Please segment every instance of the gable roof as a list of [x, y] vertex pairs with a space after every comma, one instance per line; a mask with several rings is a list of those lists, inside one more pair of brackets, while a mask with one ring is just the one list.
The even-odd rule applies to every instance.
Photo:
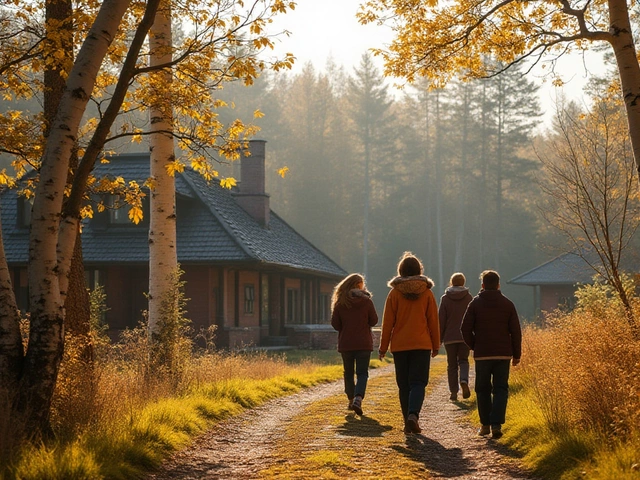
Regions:
[[[596, 266], [599, 262], [594, 251], [589, 251], [580, 255], [575, 252], [565, 253], [509, 280], [508, 284], [533, 286], [542, 285], [564, 285], [591, 284], [596, 273], [592, 267], [585, 260], [584, 256], [586, 255], [590, 262]], [[631, 271], [637, 270], [636, 262], [632, 261], [624, 262]]]
[[595, 273], [591, 267], [578, 255], [574, 253], [565, 253], [509, 280], [507, 283], [517, 285], [528, 285], [532, 286], [541, 285], [574, 285], [577, 283], [592, 283], [592, 278]]
[[[303, 237], [271, 210], [268, 227], [263, 227], [234, 200], [232, 192], [221, 187], [217, 181], [207, 183], [196, 171], [187, 169], [176, 177], [177, 215], [177, 251], [179, 263], [199, 263], [219, 264], [228, 263], [250, 263], [299, 270], [331, 277], [341, 277], [348, 273]], [[82, 236], [84, 260], [86, 264], [116, 263], [148, 263], [148, 229], [133, 225], [111, 225], [107, 228], [97, 228], [89, 221], [84, 223]], [[2, 196], [2, 222], [8, 263], [26, 263], [28, 256], [28, 229], [17, 227], [17, 202], [15, 193]], [[126, 182], [134, 180], [141, 184], [149, 177], [149, 153], [119, 155], [110, 158], [110, 163], [96, 164], [95, 176], [122, 176]]]

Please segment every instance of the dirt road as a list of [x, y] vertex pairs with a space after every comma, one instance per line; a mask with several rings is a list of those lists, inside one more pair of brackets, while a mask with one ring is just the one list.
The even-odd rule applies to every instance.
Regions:
[[275, 400], [219, 424], [199, 439], [188, 449], [175, 455], [156, 473], [150, 476], [148, 480], [185, 479], [237, 479], [260, 478], [314, 479], [349, 478], [383, 478], [388, 479], [443, 478], [505, 480], [510, 479], [533, 479], [519, 465], [517, 460], [498, 441], [476, 436], [476, 428], [465, 419], [465, 412], [473, 406], [470, 401], [450, 402], [442, 358], [437, 360], [433, 374], [441, 373], [431, 382], [420, 418], [423, 433], [404, 435], [392, 365], [371, 371], [367, 395], [363, 403], [364, 415], [359, 417], [346, 409], [346, 398], [342, 391], [342, 381], [316, 387], [297, 394]]

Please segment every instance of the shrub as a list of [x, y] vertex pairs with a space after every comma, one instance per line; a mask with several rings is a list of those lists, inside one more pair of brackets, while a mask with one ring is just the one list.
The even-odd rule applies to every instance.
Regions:
[[611, 300], [603, 286], [589, 286], [582, 288], [578, 295], [579, 302], [576, 310], [570, 313], [556, 312], [547, 318], [548, 327], [543, 329], [530, 328], [525, 331], [523, 374], [526, 382], [533, 388], [550, 431], [558, 433], [588, 429], [600, 434], [606, 439], [626, 439], [634, 432], [640, 431], [640, 398], [636, 381], [640, 373], [640, 342], [634, 340], [621, 303]]

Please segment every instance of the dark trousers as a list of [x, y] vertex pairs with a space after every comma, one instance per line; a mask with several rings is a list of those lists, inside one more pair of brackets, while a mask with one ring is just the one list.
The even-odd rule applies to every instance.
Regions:
[[424, 400], [425, 390], [429, 380], [429, 373], [431, 354], [431, 350], [411, 350], [407, 351], [393, 352], [396, 380], [399, 391], [400, 404], [405, 421], [409, 414], [414, 414], [419, 415]]
[[508, 383], [510, 368], [510, 360], [475, 360], [475, 367], [476, 376], [475, 381], [475, 390], [477, 397], [478, 412], [480, 419], [482, 425], [488, 425], [497, 426], [505, 423], [505, 419], [509, 388]]
[[449, 389], [451, 393], [457, 393], [459, 389], [459, 383], [469, 383], [469, 358], [470, 348], [463, 342], [451, 343], [445, 344], [445, 348], [447, 356], [447, 368]]
[[[344, 377], [345, 393], [350, 400], [358, 395], [364, 398], [365, 393], [368, 380], [368, 373], [371, 351], [348, 351], [346, 352], [341, 352], [343, 363]], [[357, 379], [354, 384], [354, 374]]]

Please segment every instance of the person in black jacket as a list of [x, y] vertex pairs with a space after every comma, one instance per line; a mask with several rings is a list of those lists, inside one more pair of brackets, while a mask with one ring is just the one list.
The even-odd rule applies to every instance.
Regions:
[[[358, 414], [362, 415], [362, 401], [364, 397], [368, 380], [368, 372], [371, 353], [373, 349], [373, 340], [371, 328], [377, 324], [378, 318], [374, 305], [371, 299], [371, 293], [366, 290], [364, 278], [361, 274], [354, 273], [346, 277], [335, 287], [332, 297], [332, 311], [331, 324], [338, 333], [338, 350], [341, 354], [343, 360], [345, 392], [349, 401], [348, 408]], [[354, 384], [354, 373], [357, 381]]]
[[509, 388], [508, 384], [510, 365], [517, 366], [520, 362], [522, 337], [520, 324], [515, 305], [500, 292], [500, 278], [497, 272], [489, 269], [481, 273], [482, 289], [478, 295], [474, 297], [467, 309], [462, 322], [461, 331], [465, 342], [474, 352], [476, 378], [475, 385], [479, 417], [482, 425], [478, 433], [483, 436], [492, 433], [493, 438], [500, 438], [505, 420]]

